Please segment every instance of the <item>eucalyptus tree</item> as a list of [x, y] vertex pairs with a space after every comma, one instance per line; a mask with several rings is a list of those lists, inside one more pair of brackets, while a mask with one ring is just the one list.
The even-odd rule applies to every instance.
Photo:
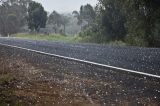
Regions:
[[29, 3], [28, 12], [28, 26], [31, 31], [37, 31], [37, 32], [41, 29], [39, 28], [44, 28], [46, 26], [47, 16], [47, 12], [46, 12], [41, 4], [33, 1]]
[[145, 43], [146, 41], [146, 46], [160, 46], [160, 27], [159, 29], [160, 23], [160, 1], [158, 0], [98, 0], [99, 2], [100, 7], [101, 21], [99, 25], [103, 25], [102, 26], [107, 34], [103, 34], [109, 36], [113, 39], [111, 40], [118, 40], [126, 38], [126, 35], [132, 39], [140, 39], [144, 40]]
[[94, 21], [96, 17], [96, 14], [93, 8], [90, 4], [86, 4], [88, 5], [81, 6], [80, 12], [82, 16], [82, 19], [88, 23], [88, 25], [91, 25]]
[[160, 28], [159, 30], [160, 24], [160, 1], [158, 0], [143, 0], [139, 1], [135, 1], [137, 11], [140, 11], [138, 12], [143, 14], [143, 17], [138, 19], [141, 21], [143, 21], [144, 25], [144, 30], [145, 34], [144, 37], [147, 42], [148, 42], [148, 46], [160, 46]]
[[72, 13], [74, 16], [75, 17], [76, 17], [78, 21], [77, 24], [78, 25], [80, 25], [81, 27], [81, 31], [82, 29], [82, 25], [83, 21], [81, 14], [77, 11], [73, 11]]
[[70, 22], [70, 18], [67, 16], [63, 14], [61, 16], [61, 24], [63, 27], [63, 33], [65, 36], [66, 32], [66, 25]]
[[123, 40], [125, 38], [126, 34], [126, 30], [125, 26], [126, 20], [125, 14], [123, 12], [123, 7], [122, 0], [99, 0], [100, 4], [101, 12], [101, 24], [104, 28], [106, 33], [105, 35], [106, 35], [108, 39], [115, 40]]
[[59, 28], [60, 28], [61, 24], [61, 16], [58, 12], [54, 11], [49, 15], [48, 22], [47, 23], [53, 26], [53, 28], [55, 32], [56, 33], [57, 33]]
[[85, 5], [83, 7], [83, 4], [80, 8], [80, 9], [79, 13], [78, 11], [73, 11], [72, 15], [73, 14], [78, 20], [78, 23], [77, 24], [81, 26], [81, 28], [82, 30], [82, 27], [88, 25], [86, 26], [91, 26], [89, 25], [93, 24], [94, 21], [96, 17], [96, 14], [93, 8], [90, 4]]
[[9, 34], [17, 33], [20, 29], [20, 28], [26, 24], [27, 9], [28, 3], [31, 1], [29, 0], [1, 0], [0, 3], [0, 34], [4, 35], [2, 36], [7, 36]]

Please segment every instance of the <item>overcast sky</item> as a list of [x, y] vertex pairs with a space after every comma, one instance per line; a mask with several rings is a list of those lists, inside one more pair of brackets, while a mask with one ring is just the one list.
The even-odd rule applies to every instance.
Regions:
[[39, 2], [44, 6], [45, 10], [49, 11], [47, 12], [53, 12], [51, 11], [55, 10], [62, 13], [67, 12], [71, 12], [75, 10], [79, 10], [80, 6], [83, 5], [84, 5], [88, 3], [94, 6], [96, 5], [97, 1], [98, 0], [33, 0]]

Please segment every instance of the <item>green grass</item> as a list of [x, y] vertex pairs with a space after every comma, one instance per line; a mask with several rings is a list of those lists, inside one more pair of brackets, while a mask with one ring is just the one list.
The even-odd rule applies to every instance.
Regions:
[[14, 35], [14, 37], [23, 38], [31, 39], [35, 40], [39, 40], [52, 41], [64, 42], [79, 43], [94, 43], [103, 44], [116, 45], [120, 46], [121, 44], [121, 46], [128, 45], [124, 43], [125, 42], [119, 41], [115, 41], [107, 42], [97, 41], [98, 38], [97, 37], [89, 36], [77, 36], [79, 35], [75, 36], [71, 36], [67, 35], [67, 36], [55, 34], [54, 35], [50, 35], [36, 34], [24, 34], [21, 33]]
[[0, 99], [0, 106], [6, 106], [13, 101], [10, 99], [12, 98], [13, 92], [12, 88], [9, 87], [9, 85], [14, 79], [11, 74], [0, 74], [0, 87], [1, 85], [0, 92], [0, 96], [1, 94]]
[[68, 35], [66, 36], [58, 34], [50, 35], [36, 34], [28, 34], [18, 33], [20, 34], [15, 34], [14, 37], [23, 38], [35, 40], [39, 40], [52, 41], [64, 42], [79, 43], [97, 43], [96, 39], [90, 36], [80, 36], [78, 35], [74, 36]]
[[14, 80], [14, 79], [11, 74], [3, 74], [1, 75], [0, 76], [0, 85], [8, 84]]
[[29, 39], [38, 40], [53, 41], [66, 42], [71, 42], [76, 43], [81, 42], [82, 38], [78, 36], [67, 36], [55, 34], [56, 35], [49, 35], [35, 34], [16, 34], [15, 37], [21, 38], [25, 38]]

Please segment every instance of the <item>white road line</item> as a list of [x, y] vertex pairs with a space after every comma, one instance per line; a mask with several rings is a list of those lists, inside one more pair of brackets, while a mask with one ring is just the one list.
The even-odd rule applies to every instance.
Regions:
[[158, 75], [151, 74], [142, 72], [140, 72], [132, 70], [121, 68], [113, 66], [102, 64], [94, 62], [83, 60], [78, 59], [64, 56], [53, 54], [44, 52], [31, 49], [20, 47], [6, 44], [0, 43], [0, 45], [9, 47], [14, 48], [25, 50], [32, 52], [34, 52], [40, 54], [49, 56], [56, 57], [64, 59], [78, 62], [83, 63], [89, 64], [97, 66], [111, 69], [116, 70], [117, 70], [130, 73], [134, 74], [141, 75], [148, 77], [156, 78], [160, 79], [160, 76]]

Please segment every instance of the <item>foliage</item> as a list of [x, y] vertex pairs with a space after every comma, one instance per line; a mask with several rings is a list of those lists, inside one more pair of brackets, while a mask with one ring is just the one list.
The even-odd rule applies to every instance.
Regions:
[[[125, 26], [121, 27], [121, 28], [125, 29], [127, 33], [123, 33], [126, 37], [126, 41], [130, 41], [131, 44], [136, 45], [154, 46], [155, 47], [160, 46], [159, 44], [160, 42], [158, 34], [159, 30], [158, 25], [159, 27], [160, 7], [160, 2], [157, 0], [121, 0], [117, 1], [113, 0], [99, 0], [103, 5], [104, 6], [108, 6], [109, 3], [106, 1], [117, 3], [117, 6], [115, 7], [119, 7], [120, 12], [117, 13], [121, 13], [124, 18], [125, 21], [122, 20], [124, 19], [118, 18], [122, 21], [123, 21], [123, 24], [122, 23], [120, 24]], [[110, 9], [115, 12], [117, 12], [113, 9]], [[108, 12], [107, 10], [104, 11]], [[121, 29], [122, 32], [124, 31]], [[112, 15], [115, 16], [117, 15]], [[116, 23], [118, 23], [117, 21]], [[120, 38], [122, 38], [121, 36]], [[108, 4], [105, 4], [106, 3]], [[129, 39], [131, 40], [128, 40]]]
[[[82, 37], [87, 40], [99, 43], [121, 41], [129, 44], [130, 45], [145, 46], [156, 47], [160, 47], [160, 0], [98, 0], [98, 3], [96, 7], [92, 7], [90, 4], [82, 5], [79, 11], [73, 11], [72, 17], [77, 18], [73, 21], [77, 23], [77, 28], [76, 32]], [[67, 35], [67, 26], [71, 21], [73, 22], [72, 18], [67, 15], [61, 14], [55, 11], [52, 12], [47, 19], [47, 13], [44, 9], [41, 4], [35, 2], [31, 2], [31, 0], [0, 0], [0, 35], [6, 36], [9, 34], [13, 34], [19, 32], [22, 27], [27, 24], [31, 31], [38, 31], [46, 26], [46, 20], [47, 24], [52, 26], [55, 33], [60, 34]], [[69, 30], [72, 32], [72, 29]], [[80, 28], [81, 32], [79, 33]]]
[[27, 11], [27, 6], [30, 1], [31, 0], [8, 0], [6, 1], [1, 1], [0, 10], [0, 34], [4, 35], [2, 36], [7, 36], [9, 34], [17, 33], [20, 29], [21, 27], [25, 25], [26, 21]]
[[47, 12], [46, 12], [41, 4], [33, 1], [29, 3], [28, 12], [28, 26], [31, 31], [37, 31], [37, 32], [41, 29], [39, 28], [44, 28], [46, 26], [47, 16]]
[[95, 19], [96, 15], [96, 14], [93, 8], [90, 4], [85, 5], [83, 7], [83, 4], [80, 8], [80, 9], [79, 13], [78, 11], [73, 11], [72, 14], [78, 19], [78, 23], [76, 24], [81, 25], [81, 29], [87, 27], [91, 26], [91, 23], [92, 25]]
[[79, 12], [75, 11], [72, 12], [72, 13], [74, 16], [74, 18], [75, 16], [78, 20], [77, 24], [80, 25], [82, 25], [82, 18]]
[[88, 23], [89, 25], [93, 23], [95, 19], [95, 15], [96, 16], [94, 9], [93, 11], [93, 7], [89, 4], [86, 5], [82, 6], [81, 5], [80, 14], [82, 15], [82, 19]]
[[65, 35], [66, 33], [66, 24], [68, 24], [70, 20], [68, 16], [64, 15], [61, 15], [61, 23], [63, 26], [63, 31], [64, 32], [60, 33]]
[[[156, 0], [98, 0], [99, 2], [96, 7], [94, 11], [96, 15], [91, 25], [87, 26], [87, 30], [83, 30], [80, 34], [80, 35], [87, 36], [92, 36], [93, 38], [97, 38], [98, 43], [99, 42], [122, 41], [128, 43], [131, 45], [145, 46], [160, 47], [160, 27], [159, 29], [160, 23], [160, 1]], [[85, 11], [88, 10], [83, 8], [85, 6], [81, 6], [79, 14], [78, 12], [74, 12], [74, 14], [78, 14], [75, 16], [81, 16], [80, 20], [85, 20], [85, 16], [83, 10], [84, 9]]]
[[[63, 14], [59, 14], [58, 12], [54, 11], [49, 15], [48, 21], [48, 25], [49, 24], [53, 25], [53, 30], [54, 28], [55, 33], [60, 33], [65, 35], [66, 33], [66, 24], [68, 24], [70, 20], [69, 17]], [[63, 30], [61, 30], [61, 28], [63, 25]]]
[[48, 20], [48, 22], [46, 23], [54, 25], [53, 26], [53, 28], [54, 30], [56, 34], [58, 30], [61, 25], [61, 18], [60, 14], [55, 11], [54, 11], [49, 15]]
[[125, 40], [126, 43], [131, 46], [137, 46], [144, 47], [149, 44], [143, 39], [135, 36], [127, 36]]
[[81, 41], [81, 37], [73, 36], [69, 36], [71, 35], [66, 36], [58, 34], [49, 35], [37, 34], [24, 34], [18, 33], [20, 34], [16, 34], [15, 37], [21, 38], [25, 38], [29, 39], [38, 40], [53, 41], [68, 42], [79, 42], [80, 39]]
[[102, 26], [105, 30], [105, 34], [107, 37], [107, 39], [112, 40], [123, 40], [125, 38], [126, 32], [125, 26], [126, 18], [123, 13], [122, 10], [121, 2], [116, 0], [100, 0], [99, 3], [100, 1], [101, 11], [100, 9], [101, 14], [100, 21], [101, 19], [100, 25], [102, 25]]
[[8, 74], [2, 74], [4, 75], [0, 75], [0, 85], [12, 83], [10, 82], [14, 80], [14, 79], [12, 75]]

